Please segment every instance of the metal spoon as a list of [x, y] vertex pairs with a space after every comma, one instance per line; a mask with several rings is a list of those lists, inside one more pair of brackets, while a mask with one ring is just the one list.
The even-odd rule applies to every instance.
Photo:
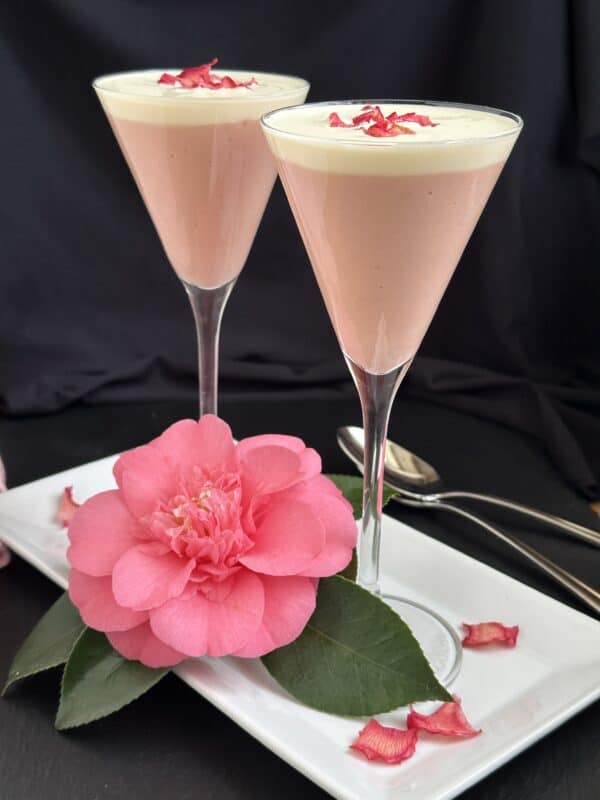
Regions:
[[[595, 546], [600, 548], [600, 532], [526, 505], [495, 496], [463, 491], [440, 491], [442, 483], [441, 478], [435, 469], [421, 458], [388, 439], [386, 447], [385, 466], [385, 481], [399, 484], [403, 494], [408, 497], [412, 496], [423, 503], [431, 503], [448, 500], [463, 499], [479, 501], [511, 510], [530, 517]], [[338, 429], [337, 433], [339, 446], [356, 464], [358, 458], [362, 462], [364, 450], [364, 433], [362, 428], [349, 426]]]
[[[456, 514], [478, 525], [519, 553], [552, 579], [577, 597], [597, 614], [600, 614], [600, 592], [599, 592], [532, 548], [463, 508], [444, 501], [447, 496], [465, 496], [464, 493], [434, 493], [426, 494], [411, 490], [431, 484], [434, 475], [438, 486], [441, 480], [433, 468], [413, 454], [388, 441], [386, 452], [384, 479], [387, 484], [397, 491], [395, 500], [405, 505], [413, 507], [445, 510]], [[338, 444], [346, 455], [354, 462], [361, 472], [363, 468], [363, 432], [361, 428], [353, 427], [339, 428], [337, 434]], [[476, 497], [485, 499], [485, 495]], [[393, 452], [393, 457], [388, 456]]]

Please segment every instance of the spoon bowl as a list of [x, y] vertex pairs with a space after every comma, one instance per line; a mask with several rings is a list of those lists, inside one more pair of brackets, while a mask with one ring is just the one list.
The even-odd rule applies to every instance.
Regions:
[[[441, 488], [442, 484], [441, 478], [435, 468], [417, 455], [390, 440], [387, 440], [384, 464], [384, 480], [390, 481], [407, 491], [420, 493], [433, 492]], [[338, 429], [337, 438], [339, 446], [350, 459], [362, 465], [364, 450], [364, 432], [362, 428], [357, 426], [347, 426]]]

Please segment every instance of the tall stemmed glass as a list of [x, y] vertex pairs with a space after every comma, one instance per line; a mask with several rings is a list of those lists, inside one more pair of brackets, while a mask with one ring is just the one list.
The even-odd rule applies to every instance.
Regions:
[[310, 85], [300, 78], [256, 72], [220, 71], [211, 75], [229, 75], [237, 84], [256, 80], [251, 85], [213, 89], [158, 83], [164, 69], [108, 75], [95, 80], [93, 85], [128, 164], [172, 266], [186, 290], [194, 313], [197, 335], [200, 414], [217, 413], [218, 359], [219, 334], [223, 311], [252, 244], [276, 176], [276, 168], [260, 128], [259, 118], [268, 111], [304, 101]]
[[[418, 101], [349, 101], [283, 109], [264, 115], [262, 123], [339, 342], [358, 391], [362, 409], [365, 438], [363, 512], [358, 548], [359, 562], [358, 581], [366, 588], [379, 594], [379, 581], [384, 447], [392, 402], [428, 327], [460, 257], [522, 127], [522, 121], [513, 114], [483, 107]], [[436, 613], [408, 599], [384, 595], [385, 599], [408, 621], [441, 679], [450, 683], [460, 667], [460, 644], [453, 628]]]

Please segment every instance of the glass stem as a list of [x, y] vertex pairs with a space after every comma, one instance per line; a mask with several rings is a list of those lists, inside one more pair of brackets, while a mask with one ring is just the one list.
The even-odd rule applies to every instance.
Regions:
[[209, 413], [216, 415], [218, 411], [217, 393], [218, 389], [218, 366], [220, 327], [224, 309], [234, 285], [236, 278], [218, 288], [204, 289], [182, 281], [190, 301], [195, 321], [197, 339], [198, 359], [199, 405], [199, 416]]
[[362, 526], [358, 542], [358, 583], [370, 592], [379, 593], [379, 565], [384, 462], [387, 431], [390, 412], [397, 390], [410, 364], [410, 361], [385, 374], [371, 374], [346, 357], [349, 368], [358, 391], [362, 410], [364, 433], [364, 461]]

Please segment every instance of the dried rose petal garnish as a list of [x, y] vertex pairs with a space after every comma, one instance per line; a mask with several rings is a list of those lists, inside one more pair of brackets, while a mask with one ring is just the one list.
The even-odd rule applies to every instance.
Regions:
[[477, 647], [492, 644], [502, 644], [510, 648], [515, 647], [519, 631], [519, 626], [508, 627], [499, 622], [491, 622], [472, 624], [462, 623], [467, 630], [467, 635], [462, 641], [463, 647]]
[[375, 137], [385, 137], [403, 135], [414, 135], [416, 131], [399, 123], [404, 122], [412, 122], [424, 127], [435, 127], [438, 123], [433, 123], [428, 116], [418, 114], [414, 112], [409, 112], [399, 116], [397, 112], [392, 112], [386, 117], [379, 106], [366, 105], [361, 108], [361, 113], [353, 117], [351, 123], [345, 123], [335, 111], [329, 115], [329, 127], [360, 128], [367, 135]]
[[373, 137], [382, 137], [395, 136], [403, 134], [414, 135], [415, 131], [407, 127], [393, 123], [387, 122], [381, 125], [375, 124], [372, 125], [363, 132]]
[[429, 715], [423, 715], [411, 709], [407, 717], [407, 726], [409, 730], [423, 730], [433, 734], [452, 737], [471, 738], [479, 735], [482, 731], [474, 728], [467, 720], [462, 708], [460, 699], [454, 694], [454, 702], [445, 702], [433, 713]]
[[67, 527], [75, 513], [81, 504], [74, 501], [72, 487], [68, 486], [64, 490], [60, 500], [56, 515], [56, 520], [65, 527]]
[[183, 70], [177, 75], [172, 75], [168, 73], [164, 73], [157, 82], [162, 84], [173, 85], [179, 84], [181, 88], [207, 88], [213, 90], [227, 88], [248, 87], [257, 83], [255, 78], [245, 81], [239, 82], [228, 76], [219, 77], [211, 73], [212, 68], [219, 60], [215, 58], [206, 64], [191, 68], [187, 68]]
[[[362, 108], [361, 114], [355, 116], [352, 121], [355, 126], [359, 126], [364, 122], [369, 122], [380, 125], [385, 123], [386, 118], [384, 116], [379, 106], [373, 106], [367, 105]], [[393, 112], [389, 115], [390, 119], [393, 115], [398, 116]]]
[[397, 764], [412, 757], [415, 752], [418, 736], [418, 730], [405, 730], [383, 726], [372, 718], [360, 732], [356, 740], [351, 744], [351, 748], [359, 751], [369, 760], [381, 761], [390, 764]]
[[344, 123], [336, 112], [332, 112], [329, 116], [329, 123], [330, 127], [337, 127], [352, 128], [356, 126], [352, 123]]
[[433, 123], [429, 116], [418, 114], [414, 112], [409, 112], [404, 114], [397, 117], [397, 120], [401, 122], [414, 122], [418, 124], [423, 127], [437, 127], [440, 123]]

